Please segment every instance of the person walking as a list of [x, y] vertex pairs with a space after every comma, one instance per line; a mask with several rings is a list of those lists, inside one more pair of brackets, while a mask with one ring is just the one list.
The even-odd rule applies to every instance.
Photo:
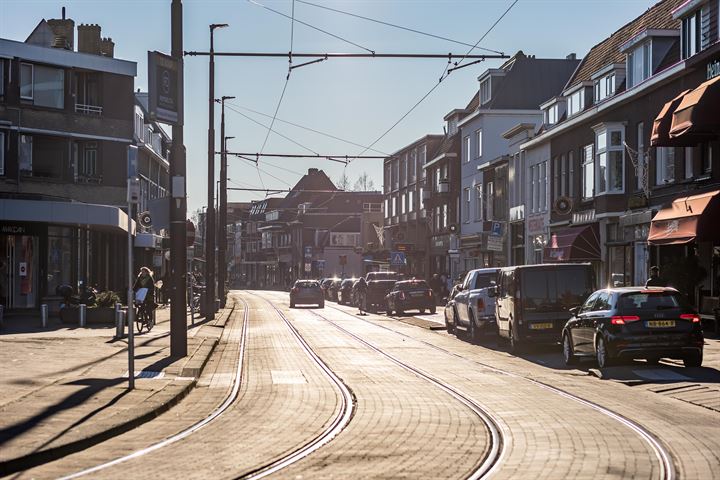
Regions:
[[645, 287], [667, 287], [667, 281], [660, 276], [660, 271], [658, 266], [652, 266], [650, 269], [650, 277], [646, 282]]

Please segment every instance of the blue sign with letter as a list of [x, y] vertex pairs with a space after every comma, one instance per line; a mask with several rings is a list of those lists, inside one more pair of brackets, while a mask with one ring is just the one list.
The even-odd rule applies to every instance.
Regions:
[[391, 252], [390, 257], [390, 264], [393, 265], [404, 265], [406, 264], [406, 260], [405, 253], [403, 252]]
[[500, 222], [492, 222], [492, 227], [490, 235], [497, 236], [502, 236], [502, 223]]

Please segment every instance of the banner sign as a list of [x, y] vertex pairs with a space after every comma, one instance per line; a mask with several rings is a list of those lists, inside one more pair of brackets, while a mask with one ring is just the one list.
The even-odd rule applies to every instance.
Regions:
[[183, 114], [180, 104], [180, 91], [182, 87], [179, 81], [179, 75], [178, 60], [156, 51], [148, 52], [148, 69], [149, 109], [150, 117], [156, 121], [173, 125], [181, 125], [183, 121]]

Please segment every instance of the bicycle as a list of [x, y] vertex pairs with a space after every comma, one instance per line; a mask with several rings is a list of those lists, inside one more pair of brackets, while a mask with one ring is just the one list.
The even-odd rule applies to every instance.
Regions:
[[136, 302], [135, 321], [138, 333], [142, 333], [144, 326], [148, 332], [155, 326], [155, 321], [152, 309], [144, 302]]

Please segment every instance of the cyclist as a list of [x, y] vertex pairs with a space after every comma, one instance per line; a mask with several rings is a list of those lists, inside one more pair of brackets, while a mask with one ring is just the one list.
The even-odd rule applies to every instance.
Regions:
[[[140, 271], [133, 285], [133, 291], [137, 294], [139, 290], [146, 289], [144, 298], [141, 300], [136, 299], [136, 303], [140, 303], [138, 310], [138, 320], [140, 320], [140, 315], [145, 312], [151, 321], [152, 319], [152, 312], [156, 306], [154, 300], [155, 288], [155, 284], [152, 271], [146, 267], [141, 267]], [[149, 330], [152, 325], [147, 325]]]

